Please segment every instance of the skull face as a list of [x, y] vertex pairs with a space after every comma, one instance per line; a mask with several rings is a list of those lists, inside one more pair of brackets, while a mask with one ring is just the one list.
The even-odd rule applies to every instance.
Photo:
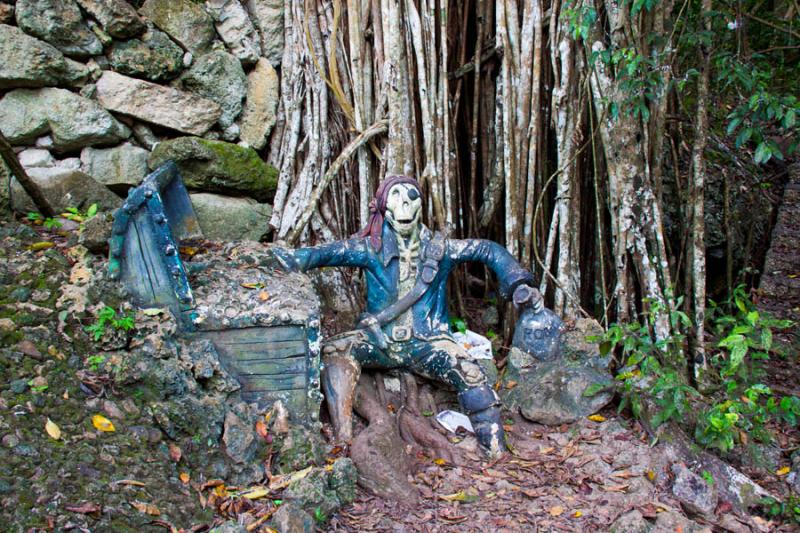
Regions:
[[408, 237], [418, 228], [421, 212], [421, 196], [419, 190], [413, 185], [404, 183], [395, 185], [389, 190], [386, 206], [386, 211], [385, 215], [395, 232], [404, 237]]

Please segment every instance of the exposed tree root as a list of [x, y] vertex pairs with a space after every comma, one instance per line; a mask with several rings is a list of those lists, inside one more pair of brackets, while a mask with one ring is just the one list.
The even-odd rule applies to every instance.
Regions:
[[[413, 473], [413, 461], [419, 450], [429, 457], [441, 458], [452, 463], [461, 462], [461, 455], [456, 447], [434, 428], [429, 418], [422, 416], [419, 408], [421, 396], [427, 409], [435, 409], [431, 395], [425, 391], [421, 395], [415, 377], [410, 374], [403, 374], [400, 404], [396, 415], [389, 412], [389, 395], [383, 385], [383, 374], [363, 373], [356, 391], [355, 412], [368, 421], [368, 426], [352, 440], [351, 457], [359, 473], [359, 485], [381, 497], [411, 504], [417, 503], [419, 496], [418, 490], [408, 480], [408, 475]], [[410, 450], [405, 449], [408, 443]]]

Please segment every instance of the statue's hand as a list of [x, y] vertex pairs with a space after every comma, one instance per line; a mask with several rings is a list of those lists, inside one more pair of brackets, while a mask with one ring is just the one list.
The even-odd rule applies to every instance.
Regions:
[[519, 308], [527, 304], [530, 305], [534, 312], [538, 313], [543, 309], [544, 305], [543, 298], [539, 290], [526, 284], [520, 284], [515, 290], [512, 297], [513, 302], [516, 307]]

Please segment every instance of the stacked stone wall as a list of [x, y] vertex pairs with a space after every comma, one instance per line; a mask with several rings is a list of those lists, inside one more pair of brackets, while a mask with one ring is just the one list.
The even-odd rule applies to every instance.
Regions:
[[[23, 166], [59, 211], [70, 207], [85, 208], [96, 202], [101, 209], [115, 209], [130, 188], [165, 159], [174, 159], [180, 167], [207, 236], [216, 239], [257, 239], [267, 234], [278, 171], [263, 161], [278, 110], [280, 62], [283, 50], [283, 2], [279, 0], [148, 0], [144, 1], [104, 0], [0, 0], [0, 129], [11, 142]], [[11, 183], [11, 208], [23, 214], [34, 208], [19, 184]]]

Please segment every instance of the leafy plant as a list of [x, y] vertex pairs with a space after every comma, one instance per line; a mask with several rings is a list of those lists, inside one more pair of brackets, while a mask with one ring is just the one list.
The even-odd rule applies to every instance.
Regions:
[[760, 502], [762, 512], [769, 518], [780, 521], [784, 523], [795, 524], [800, 524], [800, 497], [789, 494], [782, 502], [772, 497], [765, 497]]
[[90, 205], [88, 209], [84, 212], [80, 211], [79, 209], [74, 207], [70, 207], [66, 208], [66, 212], [61, 215], [63, 217], [70, 220], [80, 223], [82, 223], [89, 219], [93, 217], [97, 214], [98, 208], [97, 203]]
[[106, 358], [102, 355], [93, 355], [88, 357], [86, 361], [89, 367], [92, 372], [97, 372], [102, 364], [103, 364]]
[[109, 306], [105, 306], [98, 314], [97, 320], [92, 324], [86, 327], [85, 330], [92, 335], [93, 339], [97, 341], [101, 339], [105, 333], [109, 325], [116, 330], [129, 331], [135, 327], [134, 318], [134, 314], [130, 312], [124, 315], [118, 315], [116, 310]]
[[451, 317], [450, 320], [450, 324], [451, 330], [453, 330], [461, 333], [465, 333], [467, 329], [467, 325], [465, 320], [461, 318], [457, 317]]
[[60, 221], [50, 217], [44, 218], [40, 213], [34, 212], [27, 212], [27, 219], [35, 224], [39, 224], [45, 227], [46, 229], [51, 231], [58, 228], [62, 226], [62, 224]]

